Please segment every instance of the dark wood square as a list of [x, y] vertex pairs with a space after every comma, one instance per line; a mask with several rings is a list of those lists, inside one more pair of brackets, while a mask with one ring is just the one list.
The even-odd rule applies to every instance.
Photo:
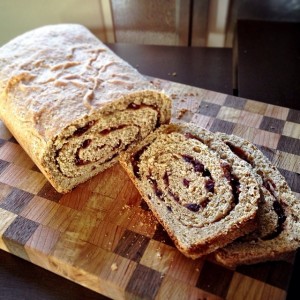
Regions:
[[[138, 265], [128, 283], [126, 289], [126, 291], [130, 299], [150, 299], [154, 299], [160, 287], [163, 278], [159, 272], [143, 265]], [[134, 297], [132, 298], [132, 296], [136, 296]]]
[[228, 95], [225, 100], [224, 105], [228, 107], [230, 107], [242, 110], [244, 107], [247, 101], [246, 99], [240, 98], [234, 96]]
[[37, 195], [41, 197], [45, 198], [49, 200], [57, 202], [62, 198], [63, 194], [60, 193], [55, 190], [49, 182], [46, 182], [42, 189], [39, 191]]
[[198, 279], [196, 286], [201, 289], [224, 298], [226, 297], [229, 287], [231, 281], [234, 273], [234, 271], [208, 261], [205, 261]]
[[300, 140], [298, 139], [282, 135], [279, 140], [278, 142], [277, 149], [282, 151], [285, 152], [294, 154], [299, 155], [300, 144]]
[[235, 127], [235, 124], [231, 122], [223, 120], [217, 119], [215, 119], [212, 124], [210, 128], [210, 131], [215, 132], [220, 131], [218, 132], [223, 132], [228, 134], [232, 134]]
[[215, 117], [216, 117], [221, 107], [221, 106], [216, 104], [204, 101], [202, 101], [197, 111], [197, 113], [208, 116]]
[[124, 257], [134, 261], [139, 262], [143, 255], [147, 247], [150, 240], [149, 238], [137, 233], [133, 232], [127, 229], [117, 245], [114, 251], [117, 254]]
[[10, 225], [6, 230], [3, 235], [3, 240], [10, 253], [12, 253], [26, 260], [30, 260], [24, 248], [24, 246], [28, 240], [29, 240], [36, 230], [38, 228], [39, 224], [31, 220], [24, 218], [18, 215], [16, 218]]
[[21, 189], [14, 188], [11, 192], [4, 200], [0, 205], [0, 207], [16, 214], [19, 214], [23, 209], [31, 200], [34, 196], [34, 195], [25, 191], [19, 190]]
[[287, 121], [298, 123], [300, 123], [300, 110], [290, 109], [287, 117]]
[[272, 132], [281, 134], [283, 130], [285, 122], [285, 121], [270, 117], [264, 116], [261, 123], [259, 127], [260, 129]]
[[0, 174], [7, 168], [10, 163], [6, 161], [0, 159]]
[[2, 147], [6, 142], [6, 140], [0, 138], [0, 147]]

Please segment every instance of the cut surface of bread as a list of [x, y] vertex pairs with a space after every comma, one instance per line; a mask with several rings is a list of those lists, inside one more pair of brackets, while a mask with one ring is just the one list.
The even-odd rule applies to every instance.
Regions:
[[249, 142], [239, 137], [222, 133], [216, 133], [217, 136], [228, 145], [233, 153], [245, 161], [253, 170], [260, 185], [262, 198], [259, 204], [258, 215], [258, 228], [253, 232], [241, 238], [222, 249], [217, 250], [215, 254], [216, 260], [225, 265], [232, 267], [242, 264], [250, 264], [272, 260], [280, 260], [288, 256], [300, 246], [300, 204], [289, 187], [285, 179], [278, 170], [256, 146]]
[[60, 192], [66, 192], [117, 162], [117, 155], [145, 137], [162, 124], [169, 122], [171, 114], [171, 100], [157, 89], [131, 66], [116, 55], [83, 26], [75, 24], [60, 24], [42, 27], [23, 34], [0, 48], [0, 117], [21, 145], [55, 188]]
[[202, 128], [190, 125], [179, 125], [171, 124], [162, 126], [132, 149], [121, 154], [120, 162], [131, 178], [154, 214], [166, 230], [179, 250], [188, 257], [198, 258], [226, 245], [235, 239], [253, 230], [256, 226], [256, 213], [260, 196], [258, 185], [254, 176], [244, 161], [234, 155], [226, 144], [214, 138], [212, 133]]

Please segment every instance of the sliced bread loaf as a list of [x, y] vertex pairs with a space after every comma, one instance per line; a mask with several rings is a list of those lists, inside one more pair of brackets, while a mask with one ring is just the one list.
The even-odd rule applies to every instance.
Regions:
[[120, 163], [126, 170], [154, 214], [165, 228], [179, 250], [188, 257], [197, 258], [214, 251], [253, 230], [256, 226], [256, 213], [260, 196], [258, 184], [247, 163], [232, 153], [227, 145], [214, 137], [212, 133], [204, 129], [190, 125], [179, 125], [171, 124], [162, 126], [132, 149], [120, 155]]
[[161, 124], [168, 123], [171, 116], [171, 100], [160, 91], [135, 69], [116, 55], [86, 28], [77, 24], [59, 24], [41, 27], [25, 33], [17, 37], [0, 48], [0, 117], [16, 139], [55, 188], [60, 192], [68, 192], [76, 186], [116, 163], [118, 154], [145, 137]]
[[239, 137], [222, 133], [215, 133], [219, 138], [226, 143], [234, 154], [244, 160], [254, 172], [261, 189], [262, 199], [259, 204], [258, 215], [258, 226], [257, 230], [239, 239], [222, 249], [216, 251], [215, 256], [216, 260], [225, 265], [232, 267], [242, 264], [250, 264], [270, 260], [278, 260], [286, 257], [300, 246], [300, 202], [295, 197], [284, 178], [259, 149], [249, 142]]

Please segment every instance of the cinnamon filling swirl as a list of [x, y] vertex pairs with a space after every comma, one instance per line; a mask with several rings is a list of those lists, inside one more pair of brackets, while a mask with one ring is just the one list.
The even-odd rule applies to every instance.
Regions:
[[134, 175], [138, 179], [147, 183], [149, 187], [148, 190], [153, 192], [148, 194], [148, 198], [152, 201], [159, 201], [165, 205], [169, 213], [175, 213], [183, 224], [195, 227], [202, 227], [217, 222], [221, 219], [229, 215], [234, 208], [239, 203], [240, 185], [239, 178], [233, 173], [230, 165], [222, 161], [217, 153], [206, 145], [202, 139], [189, 134], [184, 134], [173, 132], [169, 132], [137, 150], [131, 157], [131, 163]]
[[[138, 104], [131, 103], [123, 110], [101, 116], [101, 121], [94, 119], [88, 121], [81, 126], [68, 128], [67, 133], [60, 141], [58, 145], [54, 156], [57, 168], [62, 175], [68, 178], [74, 178], [79, 177], [89, 172], [97, 172], [97, 169], [102, 168], [106, 165], [109, 165], [116, 161], [119, 153], [128, 149], [130, 146], [143, 138], [153, 131], [160, 122], [160, 113], [155, 105]], [[143, 122], [140, 120], [147, 120]]]

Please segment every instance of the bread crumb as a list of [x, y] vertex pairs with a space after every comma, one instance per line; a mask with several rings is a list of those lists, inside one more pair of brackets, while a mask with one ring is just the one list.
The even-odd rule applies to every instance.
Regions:
[[160, 260], [162, 257], [161, 253], [159, 252], [157, 252], [156, 255]]
[[129, 209], [131, 207], [127, 204], [125, 204], [122, 208], [122, 210]]
[[111, 270], [114, 271], [116, 271], [118, 268], [117, 264], [115, 263], [114, 262], [111, 266]]
[[177, 114], [176, 118], [179, 119], [181, 119], [183, 116], [188, 110], [189, 109], [180, 109]]

